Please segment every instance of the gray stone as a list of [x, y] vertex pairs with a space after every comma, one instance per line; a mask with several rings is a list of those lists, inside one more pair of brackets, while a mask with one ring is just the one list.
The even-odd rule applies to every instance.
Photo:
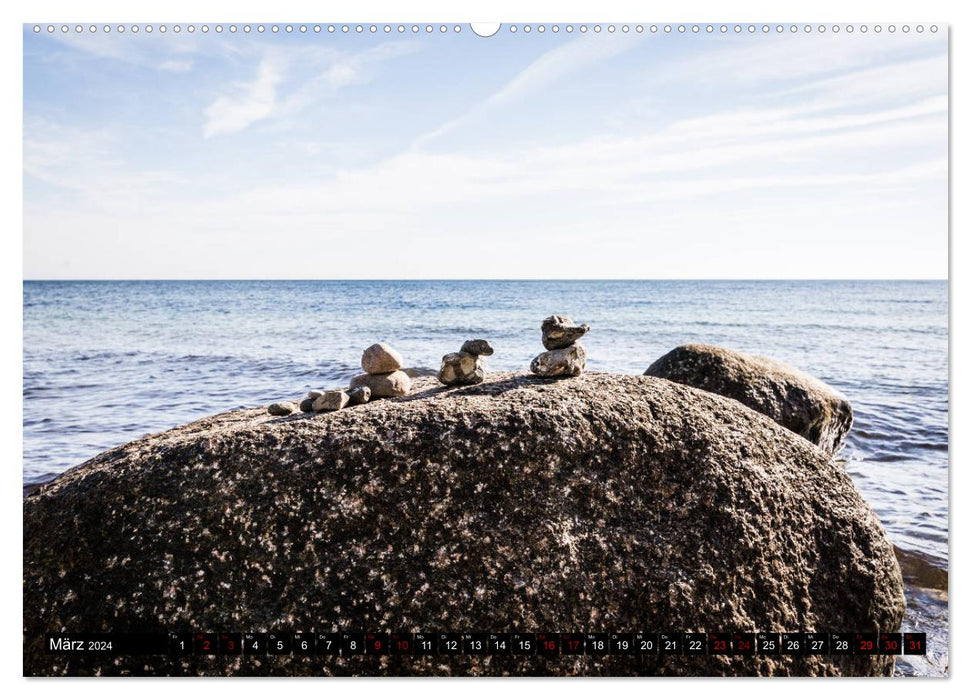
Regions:
[[334, 390], [325, 392], [313, 401], [313, 411], [333, 411], [343, 409], [348, 403], [350, 398], [347, 392], [340, 390]]
[[385, 343], [375, 343], [366, 349], [362, 356], [361, 365], [363, 370], [369, 374], [381, 374], [390, 373], [402, 369], [404, 360], [401, 355], [390, 346]]
[[411, 386], [411, 378], [403, 371], [399, 371], [383, 374], [364, 374], [355, 376], [349, 383], [349, 388], [354, 389], [358, 387], [365, 386], [371, 390], [371, 398], [400, 397], [409, 393]]
[[444, 391], [434, 378], [417, 379], [412, 395], [335, 413], [326, 420], [278, 421], [261, 408], [227, 412], [116, 447], [57, 477], [23, 499], [22, 655], [23, 675], [502, 676], [774, 676], [891, 675], [895, 657], [883, 655], [657, 655], [261, 656], [258, 666], [240, 656], [112, 655], [54, 655], [45, 653], [44, 634], [56, 630], [164, 629], [307, 630], [326, 624], [337, 629], [633, 630], [900, 631], [904, 608], [902, 575], [884, 528], [843, 469], [822, 451], [766, 417], [721, 396], [652, 377], [588, 372], [571, 381], [547, 382], [527, 373], [490, 373], [487, 381], [467, 391]]
[[300, 402], [299, 407], [302, 412], [311, 412], [314, 410], [313, 407], [314, 402], [317, 397], [313, 397], [308, 396]]
[[274, 403], [268, 406], [267, 411], [270, 415], [277, 416], [286, 416], [296, 411], [296, 406], [291, 402], [286, 401]]
[[358, 386], [348, 391], [347, 393], [349, 397], [349, 405], [358, 405], [366, 403], [371, 399], [371, 389], [367, 386]]
[[439, 381], [446, 385], [468, 385], [480, 383], [485, 379], [485, 368], [483, 362], [477, 355], [466, 352], [448, 353], [442, 359], [440, 371], [437, 376]]
[[543, 346], [548, 350], [554, 350], [567, 347], [579, 340], [591, 328], [585, 324], [579, 325], [574, 323], [570, 317], [561, 315], [555, 315], [544, 319], [542, 326], [542, 338]]
[[558, 376], [579, 376], [585, 368], [586, 352], [582, 345], [578, 343], [566, 347], [544, 352], [533, 359], [530, 367], [532, 372], [541, 376], [549, 377]]
[[494, 354], [494, 350], [489, 342], [483, 339], [472, 339], [464, 342], [460, 351], [466, 353], [479, 356], [490, 356]]
[[731, 398], [761, 413], [832, 454], [838, 451], [853, 422], [853, 412], [849, 400], [841, 393], [818, 379], [793, 367], [771, 359], [742, 353], [715, 346], [692, 344], [676, 348], [653, 363], [644, 374], [666, 379]]
[[306, 398], [315, 399], [324, 394], [325, 390], [318, 389], [314, 389], [309, 391]]

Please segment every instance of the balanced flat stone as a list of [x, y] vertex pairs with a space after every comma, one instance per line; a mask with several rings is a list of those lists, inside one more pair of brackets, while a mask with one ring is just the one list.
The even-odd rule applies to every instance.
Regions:
[[462, 352], [478, 356], [490, 356], [494, 354], [494, 350], [489, 342], [483, 339], [472, 339], [464, 342], [460, 350]]
[[384, 374], [364, 374], [355, 376], [349, 383], [349, 388], [353, 389], [364, 386], [369, 387], [372, 398], [399, 397], [408, 394], [412, 381], [408, 374], [401, 370]]
[[554, 350], [567, 347], [579, 340], [591, 328], [585, 324], [579, 325], [574, 323], [570, 317], [561, 315], [555, 315], [544, 319], [542, 326], [542, 338], [543, 346], [548, 350]]
[[644, 374], [666, 379], [731, 398], [761, 413], [832, 454], [839, 450], [852, 424], [853, 414], [850, 402], [842, 393], [808, 374], [776, 360], [742, 353], [715, 346], [692, 344], [676, 348], [653, 363]]
[[334, 390], [325, 392], [314, 400], [313, 407], [313, 411], [333, 411], [342, 409], [347, 405], [350, 399], [348, 393], [342, 390]]
[[54, 631], [289, 630], [526, 630], [821, 631], [898, 632], [904, 611], [902, 576], [885, 531], [844, 470], [823, 452], [774, 421], [725, 397], [653, 377], [587, 372], [571, 381], [550, 382], [530, 374], [492, 373], [476, 387], [444, 387], [431, 377], [417, 380], [412, 394], [314, 418], [274, 419], [261, 408], [222, 413], [111, 449], [42, 486], [23, 500], [23, 675], [555, 675], [586, 676], [891, 675], [895, 657], [884, 655], [402, 655], [240, 656], [114, 655], [67, 656], [45, 653], [44, 634]]
[[565, 376], [579, 376], [585, 368], [586, 352], [582, 345], [576, 343], [567, 347], [543, 352], [533, 359], [530, 368], [533, 373], [544, 377]]
[[362, 356], [361, 365], [363, 370], [369, 374], [380, 374], [393, 372], [402, 369], [404, 361], [401, 355], [390, 346], [383, 342], [379, 342], [372, 345], [365, 350]]
[[468, 385], [480, 383], [485, 379], [485, 369], [482, 361], [478, 355], [465, 352], [447, 353], [442, 359], [440, 371], [437, 376], [439, 381], [446, 385]]

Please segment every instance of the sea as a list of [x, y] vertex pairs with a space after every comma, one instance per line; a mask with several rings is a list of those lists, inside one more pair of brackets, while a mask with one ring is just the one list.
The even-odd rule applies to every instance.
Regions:
[[361, 350], [376, 341], [389, 342], [403, 354], [409, 367], [437, 369], [443, 354], [454, 351], [468, 338], [486, 337], [497, 351], [487, 365], [493, 370], [524, 370], [542, 348], [539, 329], [543, 317], [561, 313], [592, 327], [584, 339], [589, 369], [641, 375], [655, 359], [679, 345], [696, 341], [780, 359], [810, 373], [842, 391], [851, 400], [856, 418], [842, 454], [848, 474], [879, 516], [896, 549], [905, 575], [907, 610], [902, 630], [927, 633], [927, 655], [899, 657], [898, 675], [942, 676], [948, 674], [948, 281], [449, 281], [25, 281], [23, 285], [23, 483], [25, 492], [113, 446], [218, 412], [300, 397], [309, 389], [341, 386], [359, 370]]

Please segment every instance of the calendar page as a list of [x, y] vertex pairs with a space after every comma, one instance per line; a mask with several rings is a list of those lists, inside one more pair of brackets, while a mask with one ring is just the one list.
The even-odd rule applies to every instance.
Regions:
[[23, 34], [23, 675], [33, 676], [948, 676], [949, 414], [949, 26], [942, 23], [427, 22], [27, 22]]

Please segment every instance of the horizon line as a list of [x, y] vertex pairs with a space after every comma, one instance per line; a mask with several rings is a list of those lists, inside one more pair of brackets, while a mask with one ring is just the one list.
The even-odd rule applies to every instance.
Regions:
[[754, 277], [724, 278], [593, 278], [394, 278], [140, 278], [23, 278], [21, 282], [938, 282], [950, 282], [949, 277], [901, 277], [897, 278], [869, 277], [853, 278], [835, 277], [831, 278], [825, 277], [759, 278]]

